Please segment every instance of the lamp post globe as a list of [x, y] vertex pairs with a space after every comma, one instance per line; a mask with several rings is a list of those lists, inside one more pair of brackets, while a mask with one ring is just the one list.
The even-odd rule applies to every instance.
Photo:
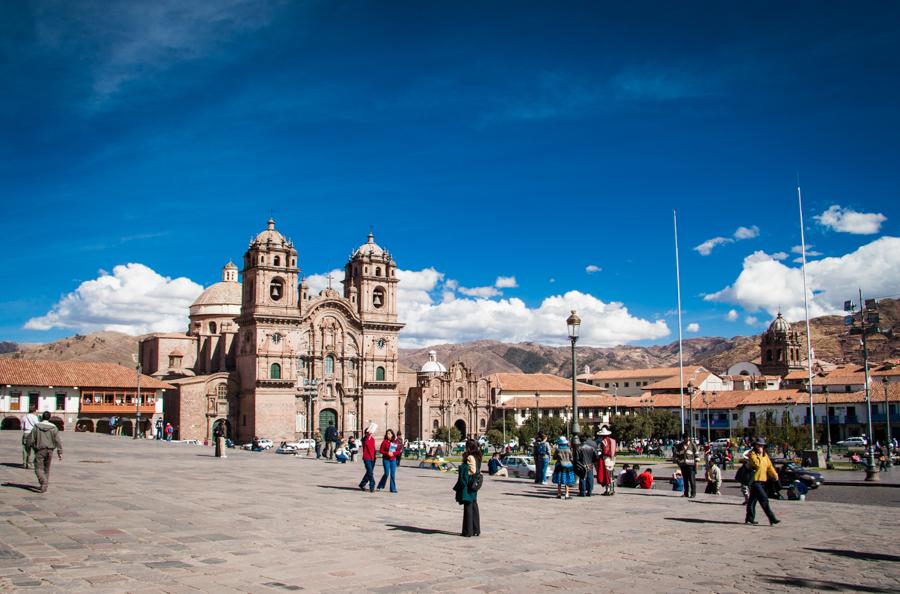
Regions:
[[576, 369], [577, 365], [576, 354], [576, 344], [581, 323], [581, 318], [577, 314], [575, 310], [571, 310], [571, 314], [567, 319], [568, 335], [571, 341], [572, 355], [572, 430], [572, 434], [576, 435], [580, 433], [580, 428], [578, 418], [577, 391]]

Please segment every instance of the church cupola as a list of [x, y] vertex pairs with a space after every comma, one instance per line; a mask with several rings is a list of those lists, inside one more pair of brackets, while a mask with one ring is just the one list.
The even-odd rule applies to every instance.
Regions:
[[388, 252], [375, 242], [373, 233], [370, 232], [366, 242], [354, 251], [345, 267], [344, 290], [344, 297], [355, 303], [357, 311], [363, 319], [395, 322], [397, 318], [397, 290], [396, 263]]
[[275, 229], [275, 221], [270, 218], [266, 229], [258, 234], [251, 242], [244, 257], [243, 285], [244, 289], [242, 316], [250, 315], [255, 311], [272, 313], [298, 308], [297, 283], [299, 268], [297, 264], [297, 253], [292, 243]]

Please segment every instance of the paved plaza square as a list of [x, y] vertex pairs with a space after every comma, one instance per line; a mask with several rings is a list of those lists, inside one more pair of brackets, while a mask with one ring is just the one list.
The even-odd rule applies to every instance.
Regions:
[[41, 495], [24, 487], [36, 484], [33, 472], [20, 469], [19, 433], [0, 432], [0, 481], [0, 591], [91, 592], [475, 591], [520, 592], [550, 590], [634, 592], [862, 591], [891, 593], [900, 590], [899, 508], [810, 501], [803, 503], [773, 502], [782, 525], [745, 526], [739, 498], [700, 494], [694, 502], [674, 496], [663, 483], [654, 492], [622, 491], [612, 498], [557, 500], [550, 488], [515, 479], [487, 479], [480, 495], [483, 535], [476, 539], [459, 538], [462, 510], [453, 500], [454, 475], [418, 469], [409, 461], [398, 470], [398, 494], [361, 492], [356, 488], [363, 466], [230, 450], [228, 459], [214, 459], [211, 448], [65, 432], [65, 461], [54, 462], [50, 492]]

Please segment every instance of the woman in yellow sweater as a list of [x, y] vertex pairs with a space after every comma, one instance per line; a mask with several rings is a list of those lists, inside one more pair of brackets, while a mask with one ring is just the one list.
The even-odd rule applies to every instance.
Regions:
[[780, 522], [771, 511], [766, 490], [766, 483], [770, 478], [778, 482], [778, 476], [773, 464], [766, 452], [766, 443], [764, 439], [760, 438], [753, 443], [753, 449], [748, 455], [749, 465], [752, 475], [749, 487], [750, 492], [746, 510], [745, 524], [757, 525], [755, 518], [756, 503], [758, 502], [769, 520], [771, 526]]

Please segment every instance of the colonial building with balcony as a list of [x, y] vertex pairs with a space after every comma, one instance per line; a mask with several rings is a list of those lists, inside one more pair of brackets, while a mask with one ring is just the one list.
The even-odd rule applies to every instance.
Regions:
[[20, 429], [23, 416], [33, 408], [38, 412], [49, 411], [53, 422], [62, 430], [109, 432], [111, 417], [121, 420], [120, 426], [125, 434], [132, 434], [139, 409], [141, 418], [141, 430], [145, 434], [152, 433], [155, 420], [163, 415], [163, 393], [174, 386], [145, 375], [140, 377], [140, 400], [138, 400], [138, 376], [135, 371], [117, 364], [67, 361], [51, 361], [12, 359], [0, 359], [0, 416], [3, 429]]

